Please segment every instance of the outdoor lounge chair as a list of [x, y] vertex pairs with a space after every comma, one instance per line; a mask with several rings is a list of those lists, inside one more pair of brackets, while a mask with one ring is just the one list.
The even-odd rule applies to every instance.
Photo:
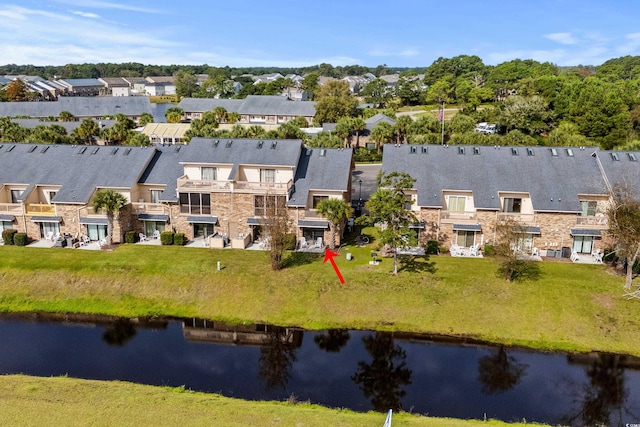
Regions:
[[304, 236], [300, 238], [299, 245], [299, 249], [304, 249], [308, 247], [308, 244], [305, 237]]
[[571, 261], [576, 262], [577, 262], [581, 259], [576, 251], [572, 251], [571, 256]]
[[53, 239], [54, 233], [52, 232], [47, 232], [45, 235], [45, 239], [48, 241], [53, 241]]
[[142, 242], [148, 241], [148, 239], [146, 235], [142, 233], [139, 233], [139, 241]]
[[323, 241], [322, 237], [318, 237], [316, 240], [315, 246], [313, 247], [318, 248], [322, 248], [323, 246]]
[[160, 232], [159, 230], [155, 230], [152, 235], [153, 239], [159, 239], [160, 237]]
[[471, 256], [479, 256], [480, 254], [479, 248], [479, 244], [477, 244], [470, 247], [469, 250]]
[[462, 256], [463, 254], [462, 248], [457, 245], [458, 244], [452, 244], [450, 248], [450, 252], [452, 256]]

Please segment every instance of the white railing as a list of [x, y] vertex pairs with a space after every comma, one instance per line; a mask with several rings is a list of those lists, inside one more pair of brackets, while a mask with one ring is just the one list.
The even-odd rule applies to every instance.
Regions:
[[11, 203], [0, 203], [0, 214], [22, 215], [23, 212], [21, 204]]
[[142, 214], [165, 214], [165, 208], [162, 204], [158, 203], [136, 202], [131, 203], [132, 208], [132, 212], [137, 215]]
[[445, 222], [460, 221], [473, 221], [477, 220], [477, 216], [475, 212], [471, 211], [456, 211], [442, 210], [440, 213], [440, 219]]
[[608, 224], [608, 218], [605, 216], [579, 216], [576, 220], [576, 225], [585, 225], [602, 226], [606, 227]]
[[506, 212], [498, 213], [498, 221], [503, 222], [511, 221], [519, 223], [527, 224], [531, 224], [535, 223], [535, 214], [518, 213]]

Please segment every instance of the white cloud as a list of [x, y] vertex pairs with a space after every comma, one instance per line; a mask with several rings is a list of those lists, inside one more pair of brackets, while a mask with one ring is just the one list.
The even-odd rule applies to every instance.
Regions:
[[163, 13], [161, 10], [136, 6], [127, 4], [104, 1], [96, 0], [55, 0], [59, 3], [75, 6], [86, 8], [101, 9], [112, 9], [148, 13]]
[[93, 13], [78, 11], [71, 11], [72, 14], [80, 16], [87, 18], [91, 18], [93, 19], [100, 18], [100, 15]]
[[551, 40], [561, 44], [568, 45], [573, 45], [578, 43], [578, 41], [571, 33], [565, 32], [557, 33], [546, 34], [544, 37]]

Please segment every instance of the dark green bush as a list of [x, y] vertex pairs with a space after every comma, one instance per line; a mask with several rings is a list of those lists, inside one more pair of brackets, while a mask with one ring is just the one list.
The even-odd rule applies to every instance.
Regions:
[[14, 236], [17, 232], [17, 230], [13, 229], [2, 230], [2, 238], [4, 242], [5, 245], [13, 245], [14, 243]]
[[493, 245], [486, 244], [485, 246], [484, 244], [484, 256], [494, 256], [495, 254], [495, 249]]
[[165, 231], [160, 234], [161, 245], [173, 245], [174, 241], [174, 233], [170, 231]]
[[17, 246], [26, 246], [26, 245], [28, 241], [28, 237], [26, 233], [15, 233], [13, 237], [14, 244]]
[[173, 238], [173, 244], [176, 245], [183, 246], [185, 243], [186, 245], [186, 239], [184, 233], [175, 233], [174, 237]]
[[295, 234], [287, 234], [283, 236], [283, 243], [285, 250], [295, 250], [296, 244], [296, 238]]
[[437, 255], [439, 252], [439, 248], [438, 241], [434, 240], [429, 240], [426, 245], [425, 249], [425, 253], [428, 255]]
[[128, 231], [126, 232], [125, 233], [125, 243], [135, 243], [137, 242], [138, 234], [134, 231]]

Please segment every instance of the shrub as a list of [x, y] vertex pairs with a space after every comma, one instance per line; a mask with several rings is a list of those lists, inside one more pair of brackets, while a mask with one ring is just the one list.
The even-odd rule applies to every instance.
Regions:
[[295, 234], [287, 234], [283, 236], [283, 243], [285, 250], [295, 250], [296, 244], [296, 238]]
[[176, 245], [183, 246], [186, 242], [185, 236], [184, 233], [175, 233], [175, 234], [173, 238], [173, 244]]
[[2, 230], [2, 238], [4, 242], [5, 245], [13, 245], [14, 243], [14, 236], [17, 232], [17, 230], [13, 229]]
[[425, 253], [428, 255], [437, 255], [439, 251], [439, 248], [438, 241], [434, 240], [429, 240], [426, 245], [425, 249]]
[[174, 241], [174, 233], [170, 231], [165, 231], [160, 234], [160, 238], [162, 246], [163, 245], [173, 245]]
[[17, 246], [26, 246], [28, 239], [27, 234], [25, 233], [15, 233], [13, 237], [14, 244]]
[[135, 231], [129, 231], [125, 232], [125, 243], [136, 243], [138, 235]]
[[484, 256], [494, 256], [495, 254], [495, 249], [493, 245], [486, 244], [485, 246], [484, 244]]

